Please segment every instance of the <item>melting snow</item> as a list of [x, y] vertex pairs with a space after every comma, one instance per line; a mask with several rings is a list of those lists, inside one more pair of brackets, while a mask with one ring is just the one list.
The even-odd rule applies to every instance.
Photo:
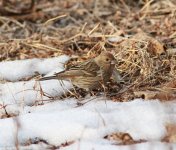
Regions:
[[[44, 149], [49, 148], [47, 144], [41, 144], [25, 146], [29, 141], [45, 140], [48, 143], [55, 146], [60, 146], [62, 143], [75, 141], [73, 143], [65, 147], [60, 148], [64, 150], [90, 150], [88, 149], [101, 150], [117, 149], [121, 150], [136, 149], [142, 149], [146, 150], [151, 149], [158, 149], [162, 150], [169, 149], [176, 149], [176, 144], [169, 144], [158, 142], [166, 135], [166, 131], [165, 127], [167, 123], [171, 123], [176, 121], [175, 116], [175, 111], [173, 103], [164, 104], [156, 100], [145, 101], [141, 99], [137, 99], [130, 102], [113, 102], [104, 97], [93, 97], [85, 99], [86, 100], [94, 99], [82, 106], [77, 107], [77, 100], [72, 98], [63, 100], [58, 99], [54, 100], [50, 100], [47, 96], [41, 96], [40, 91], [43, 90], [46, 94], [54, 97], [62, 94], [72, 88], [72, 84], [67, 81], [62, 82], [57, 80], [45, 81], [40, 82], [32, 80], [31, 81], [16, 81], [22, 78], [34, 75], [35, 71], [44, 74], [51, 74], [57, 71], [63, 70], [63, 63], [69, 59], [66, 55], [60, 57], [41, 60], [39, 59], [5, 62], [0, 63], [1, 68], [0, 73], [1, 77], [10, 81], [15, 81], [17, 82], [7, 82], [3, 84], [0, 84], [0, 106], [6, 106], [6, 110], [8, 113], [18, 115], [17, 117], [1, 119], [0, 122], [0, 149], [11, 149], [15, 148], [15, 142], [18, 140], [21, 149]], [[139, 144], [122, 146], [114, 145], [114, 142], [104, 139], [104, 136], [118, 132], [126, 132], [130, 134], [134, 140], [147, 140], [148, 142]], [[0, 110], [0, 116], [3, 116], [6, 112], [2, 107]], [[43, 101], [42, 105], [36, 105], [37, 102]]]

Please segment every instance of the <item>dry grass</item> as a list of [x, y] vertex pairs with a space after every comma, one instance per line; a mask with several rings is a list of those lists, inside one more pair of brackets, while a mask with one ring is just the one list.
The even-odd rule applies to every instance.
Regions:
[[[49, 1], [42, 0], [37, 2], [32, 1], [7, 1], [1, 0], [0, 8], [2, 8], [0, 20], [0, 50], [0, 60], [3, 61], [19, 59], [38, 58], [42, 58], [58, 56], [62, 54], [72, 55], [76, 61], [82, 61], [88, 58], [94, 57], [103, 50], [110, 51], [115, 55], [119, 63], [116, 67], [120, 72], [125, 82], [124, 88], [118, 93], [118, 99], [114, 97], [111, 99], [116, 100], [123, 100], [134, 98], [123, 94], [129, 92], [133, 95], [133, 90], [149, 89], [155, 87], [159, 88], [163, 84], [175, 79], [176, 71], [176, 54], [175, 50], [176, 46], [176, 8], [176, 4], [174, 0], [149, 1], [139, 0], [134, 1], [124, 0], [118, 1], [112, 0], [108, 1], [92, 0], [81, 0], [77, 1], [73, 0], [59, 1], [55, 0]], [[151, 36], [140, 34], [144, 32]], [[132, 38], [126, 38], [130, 36]]]
[[[0, 61], [6, 61], [19, 59], [40, 58], [45, 58], [58, 56], [62, 54], [66, 54], [71, 56], [75, 59], [68, 63], [73, 63], [94, 57], [104, 50], [112, 52], [118, 60], [117, 69], [125, 82], [121, 85], [117, 84], [112, 81], [108, 95], [114, 101], [125, 101], [140, 97], [148, 99], [172, 100], [176, 98], [176, 86], [175, 82], [176, 74], [176, 0], [137, 0], [133, 1], [129, 0], [64, 0], [54, 0], [50, 1], [46, 0], [39, 0], [36, 2], [33, 0], [24, 1], [20, 0], [15, 1], [11, 0], [0, 0]], [[131, 144], [143, 142], [144, 141], [134, 141], [128, 133], [115, 133], [104, 137], [110, 140], [114, 140], [121, 141], [121, 144]], [[170, 130], [175, 132], [175, 125], [169, 130], [168, 135], [162, 141], [175, 141], [175, 133], [170, 135]], [[63, 98], [73, 96], [78, 97], [86, 91], [77, 90], [62, 96]], [[5, 117], [13, 117], [6, 110], [6, 106], [2, 105], [0, 109], [4, 109]], [[66, 146], [72, 143], [66, 143], [60, 146]], [[42, 89], [40, 89], [41, 95], [44, 95]], [[40, 140], [35, 143], [45, 142]], [[35, 104], [38, 105], [44, 101], [42, 101]], [[94, 92], [96, 95], [100, 90]], [[32, 143], [29, 140], [29, 145]]]

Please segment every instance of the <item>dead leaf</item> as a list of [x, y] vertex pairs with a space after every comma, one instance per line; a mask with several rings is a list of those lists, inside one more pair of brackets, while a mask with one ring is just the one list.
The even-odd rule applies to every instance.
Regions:
[[147, 47], [147, 51], [151, 54], [155, 55], [159, 55], [163, 53], [164, 53], [164, 45], [160, 42], [154, 38], [150, 36], [149, 36], [145, 33], [141, 32], [143, 33], [139, 33], [133, 36], [132, 39], [141, 41], [148, 43]]
[[161, 91], [152, 91], [148, 90], [146, 91], [135, 91], [134, 93], [135, 97], [142, 98], [147, 100], [156, 99], [163, 101], [167, 101], [176, 99], [176, 94], [172, 93], [173, 92]]
[[168, 142], [171, 143], [176, 143], [176, 124], [170, 124], [166, 126], [167, 134], [163, 139], [162, 141]]
[[120, 144], [124, 144], [125, 145], [130, 144], [134, 144], [134, 140], [133, 139], [130, 135], [131, 134], [125, 133], [120, 132], [118, 133], [114, 133], [105, 137], [106, 138], [111, 141], [117, 141], [119, 145]]

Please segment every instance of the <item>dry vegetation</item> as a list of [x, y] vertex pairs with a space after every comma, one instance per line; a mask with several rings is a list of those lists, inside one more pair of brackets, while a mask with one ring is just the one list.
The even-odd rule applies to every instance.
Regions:
[[[172, 100], [176, 98], [176, 84], [175, 80], [176, 76], [176, 0], [170, 0], [101, 0], [40, 0], [36, 1], [32, 0], [0, 0], [0, 60], [4, 61], [20, 59], [36, 58], [45, 58], [57, 56], [64, 54], [74, 56], [76, 61], [81, 61], [90, 57], [94, 57], [103, 50], [111, 51], [114, 54], [118, 61], [116, 68], [120, 73], [125, 83], [118, 85], [113, 82], [111, 87], [114, 92], [109, 94], [112, 100], [117, 101], [124, 101], [133, 99], [137, 97], [148, 99]], [[120, 91], [115, 88], [120, 87], [124, 87]], [[133, 140], [129, 137], [129, 141]], [[110, 139], [110, 136], [105, 137]]]
[[[24, 1], [4, 1], [0, 3], [1, 12], [0, 23], [1, 40], [0, 49], [0, 61], [8, 60], [23, 59], [38, 57], [37, 58], [53, 57], [63, 54], [76, 55], [76, 61], [81, 61], [88, 58], [97, 55], [100, 51], [105, 50], [113, 52], [119, 63], [117, 67], [125, 83], [124, 88], [120, 93], [111, 99], [124, 101], [138, 97], [148, 98], [173, 99], [175, 98], [175, 90], [170, 90], [175, 88], [174, 84], [168, 88], [168, 92], [163, 95], [160, 94], [164, 85], [168, 82], [174, 82], [176, 71], [176, 37], [176, 12], [175, 7], [176, 5], [174, 0], [150, 1], [145, 0], [135, 1], [122, 0], [120, 1], [111, 0], [99, 1], [100, 0], [58, 1], [54, 0], [50, 1], [40, 0], [36, 2], [32, 0]], [[153, 93], [153, 97], [149, 96], [146, 90]]]

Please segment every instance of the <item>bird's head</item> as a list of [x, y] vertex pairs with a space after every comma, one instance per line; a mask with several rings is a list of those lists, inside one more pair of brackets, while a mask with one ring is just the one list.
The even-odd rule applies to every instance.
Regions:
[[95, 58], [95, 62], [101, 67], [110, 67], [111, 65], [115, 65], [116, 63], [116, 59], [115, 58], [111, 53], [107, 52], [102, 52], [100, 55]]

